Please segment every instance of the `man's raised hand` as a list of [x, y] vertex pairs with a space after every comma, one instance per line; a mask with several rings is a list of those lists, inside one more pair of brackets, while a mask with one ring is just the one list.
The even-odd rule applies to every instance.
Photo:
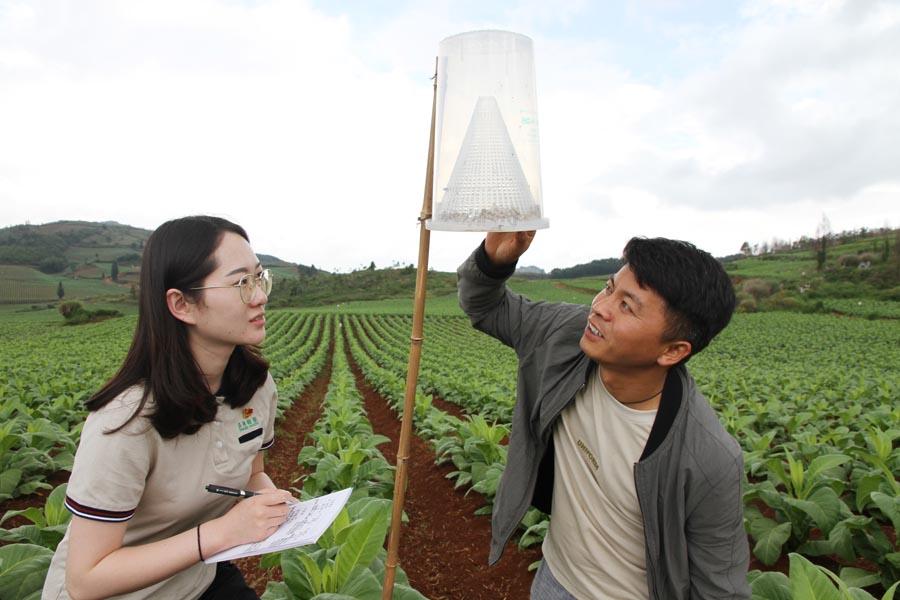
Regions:
[[508, 265], [517, 261], [522, 254], [528, 249], [534, 238], [536, 231], [530, 231], [508, 232], [487, 232], [485, 240], [485, 249], [488, 257], [493, 264], [499, 266]]

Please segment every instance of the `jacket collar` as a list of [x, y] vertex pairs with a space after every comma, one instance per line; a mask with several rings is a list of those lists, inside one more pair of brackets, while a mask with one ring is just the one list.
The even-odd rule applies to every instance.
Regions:
[[665, 439], [672, 427], [683, 403], [684, 389], [681, 373], [685, 368], [680, 365], [670, 369], [666, 377], [658, 410], [646, 444], [639, 461], [643, 460], [651, 455]]

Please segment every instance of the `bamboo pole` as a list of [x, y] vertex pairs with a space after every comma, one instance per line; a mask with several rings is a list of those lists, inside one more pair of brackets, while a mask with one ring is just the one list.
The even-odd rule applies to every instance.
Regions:
[[411, 340], [400, 438], [397, 456], [392, 511], [392, 517], [382, 595], [382, 600], [391, 600], [398, 558], [401, 520], [408, 476], [407, 472], [412, 424], [412, 415], [414, 410], [423, 335], [424, 314], [430, 240], [430, 231], [426, 226], [426, 220], [432, 217], [432, 209], [437, 79], [437, 57], [433, 82], [433, 102], [425, 186], [422, 209], [419, 219], [420, 232], [418, 261]]

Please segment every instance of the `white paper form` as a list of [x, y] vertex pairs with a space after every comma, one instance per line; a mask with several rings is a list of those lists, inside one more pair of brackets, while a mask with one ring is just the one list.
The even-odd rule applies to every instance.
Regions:
[[306, 501], [296, 503], [292, 506], [285, 522], [267, 538], [261, 541], [237, 546], [206, 558], [204, 562], [208, 564], [250, 556], [280, 551], [286, 549], [315, 543], [336, 518], [350, 497], [353, 488], [349, 488]]

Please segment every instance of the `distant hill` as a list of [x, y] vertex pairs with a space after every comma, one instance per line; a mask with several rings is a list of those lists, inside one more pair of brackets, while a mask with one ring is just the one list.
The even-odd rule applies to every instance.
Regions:
[[[741, 311], [772, 310], [800, 310], [814, 312], [832, 312], [876, 318], [900, 318], [900, 230], [885, 229], [864, 229], [828, 235], [824, 251], [819, 240], [806, 238], [745, 248], [745, 253], [719, 258], [734, 281]], [[65, 298], [133, 302], [143, 248], [151, 231], [114, 222], [63, 221], [41, 225], [20, 225], [0, 229], [0, 303], [44, 305], [55, 302], [61, 290]], [[356, 300], [411, 298], [414, 292], [416, 273], [415, 267], [376, 269], [372, 267], [338, 275], [263, 254], [260, 261], [274, 272], [276, 281], [269, 306], [320, 306]], [[619, 258], [608, 258], [542, 273], [540, 269], [525, 266], [518, 271], [512, 285], [522, 285], [524, 278], [538, 279], [532, 284], [552, 288], [557, 296], [599, 289], [603, 283], [601, 278], [616, 271], [622, 264]], [[430, 297], [454, 293], [456, 281], [455, 274], [429, 271], [428, 290]], [[114, 282], [112, 276], [114, 267], [118, 274]]]
[[296, 268], [298, 266], [296, 264], [288, 262], [271, 255], [261, 254], [256, 254], [262, 264], [269, 267], [292, 267]]
[[[304, 274], [282, 280], [277, 279], [270, 300], [270, 307], [290, 306], [310, 307], [328, 305], [358, 300], [375, 300], [413, 297], [416, 283], [417, 271], [413, 266], [403, 268], [363, 269], [349, 273], [333, 274], [319, 271], [314, 274]], [[433, 271], [428, 271], [427, 294], [431, 297], [453, 294], [456, 290], [456, 274]]]
[[604, 259], [594, 260], [588, 263], [579, 264], [568, 268], [555, 268], [550, 271], [549, 277], [553, 279], [570, 279], [574, 278], [607, 275], [614, 273], [620, 269], [623, 263], [620, 258], [606, 258]]
[[[0, 264], [29, 266], [50, 274], [76, 270], [81, 266], [102, 263], [139, 264], [143, 248], [152, 231], [112, 221], [100, 222], [76, 221], [58, 221], [40, 225], [17, 225], [0, 229]], [[260, 259], [266, 266], [290, 268], [304, 270], [305, 266], [285, 261], [274, 256], [260, 254]]]
[[[0, 229], [0, 303], [43, 303], [57, 300], [60, 284], [65, 299], [102, 297], [108, 299], [118, 296], [128, 300], [132, 295], [131, 285], [137, 285], [143, 248], [152, 231], [115, 222], [59, 221], [40, 225], [23, 224]], [[263, 264], [276, 270], [280, 277], [308, 272], [313, 268], [288, 262], [270, 255], [259, 255]]]
[[515, 272], [515, 276], [523, 277], [528, 278], [537, 278], [546, 276], [546, 272], [542, 268], [535, 266], [522, 266], [517, 268]]
[[60, 221], [41, 225], [18, 225], [0, 229], [0, 264], [32, 266], [46, 273], [56, 273], [64, 271], [69, 266], [92, 261], [109, 263], [123, 256], [139, 256], [145, 242], [151, 231], [113, 222], [98, 223], [81, 221]]

